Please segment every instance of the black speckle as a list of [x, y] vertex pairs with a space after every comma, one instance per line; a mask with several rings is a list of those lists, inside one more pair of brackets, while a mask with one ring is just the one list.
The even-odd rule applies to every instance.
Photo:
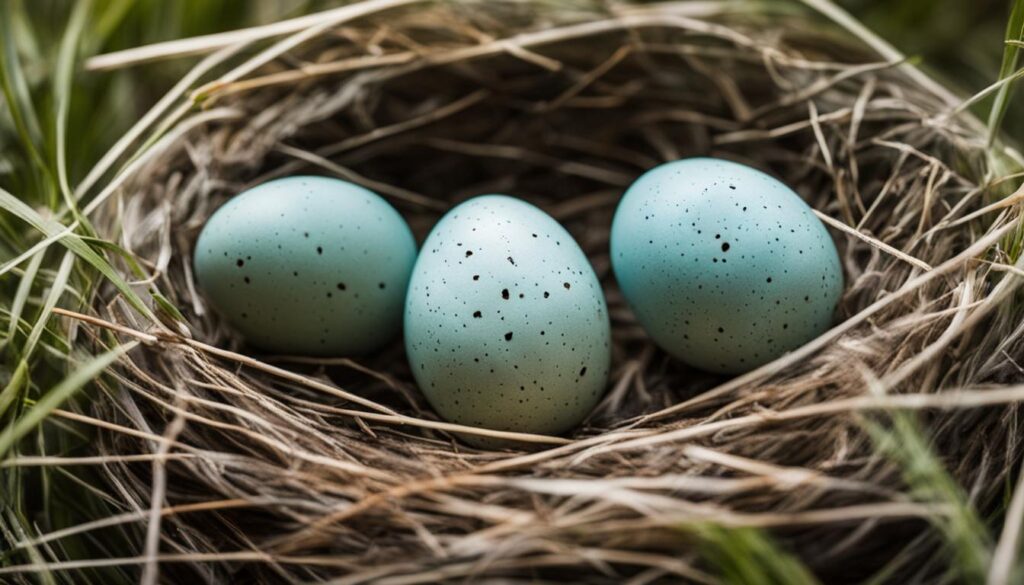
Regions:
[[769, 276], [766, 280], [767, 283], [772, 283], [772, 278], [770, 277]]
[[514, 266], [515, 266], [515, 262], [513, 258], [510, 256], [506, 258], [509, 262], [511, 264]]
[[480, 277], [480, 275], [475, 275], [471, 278], [475, 281], [478, 281]]
[[581, 377], [586, 374], [587, 368], [588, 367], [584, 367], [580, 370], [579, 375]]
[[250, 284], [251, 282], [250, 278], [247, 275], [245, 278], [244, 276], [244, 281], [246, 284]]
[[380, 282], [379, 284], [378, 282], [378, 288], [383, 290], [384, 289], [386, 288], [386, 284], [384, 282]]
[[503, 289], [501, 293], [501, 295], [504, 300], [508, 300], [510, 298], [510, 294], [508, 289]]
[[549, 298], [550, 294], [549, 292], [545, 291], [543, 294], [544, 299]]
[[469, 250], [467, 250], [465, 254], [466, 257], [469, 257], [473, 255], [473, 252]]
[[563, 285], [565, 289], [569, 290], [571, 287], [570, 283], [566, 282], [564, 282]]
[[322, 255], [323, 251], [323, 248], [320, 246], [318, 246], [317, 249], [317, 253], [320, 255]]
[[482, 312], [479, 310], [478, 310], [473, 313], [473, 317], [476, 318], [482, 318]]
[[511, 341], [511, 340], [513, 336], [513, 332], [508, 332], [504, 335], [504, 339], [507, 341]]
[[730, 248], [730, 244], [726, 242], [724, 242], [721, 247], [721, 248], [723, 252], [727, 252]]
[[244, 265], [244, 260], [240, 258], [236, 261], [236, 266], [239, 267], [243, 267]]
[[336, 284], [338, 290], [342, 290], [343, 292], [347, 288], [345, 284], [341, 282], [340, 282]]

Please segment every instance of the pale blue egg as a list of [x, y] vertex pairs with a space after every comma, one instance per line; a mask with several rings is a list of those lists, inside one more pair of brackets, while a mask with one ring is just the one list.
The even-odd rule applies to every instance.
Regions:
[[586, 256], [563, 226], [535, 206], [509, 196], [487, 195], [468, 200], [447, 213], [429, 234], [415, 267], [406, 303], [405, 340], [409, 360], [417, 382], [436, 411], [448, 421], [497, 430], [551, 434], [565, 433], [584, 419], [603, 395], [609, 370], [610, 348], [609, 319], [601, 287]]
[[207, 221], [196, 243], [193, 262], [198, 285], [214, 307], [251, 344], [264, 350], [289, 354], [324, 355], [347, 355], [365, 353], [381, 346], [399, 333], [406, 289], [416, 255], [415, 240], [406, 222], [390, 204], [369, 190], [341, 180], [312, 176], [297, 176], [270, 181], [236, 195], [216, 211]]
[[641, 176], [627, 191], [616, 210], [611, 233], [611, 257], [617, 281], [637, 318], [657, 344], [675, 357], [698, 368], [721, 373], [737, 373], [750, 370], [800, 346], [829, 329], [844, 285], [839, 256], [830, 235], [809, 206], [789, 187], [761, 171], [733, 162], [708, 158], [693, 158], [660, 165]]

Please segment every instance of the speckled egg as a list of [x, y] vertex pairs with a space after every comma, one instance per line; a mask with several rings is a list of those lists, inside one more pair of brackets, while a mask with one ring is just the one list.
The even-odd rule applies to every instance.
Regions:
[[738, 373], [750, 370], [800, 346], [827, 330], [844, 286], [839, 258], [833, 241], [810, 207], [786, 185], [759, 170], [728, 161], [708, 158], [693, 158], [660, 165], [641, 176], [627, 191], [616, 210], [611, 233], [611, 252], [614, 272], [623, 293], [640, 322], [658, 345], [679, 359], [698, 368], [719, 373]]
[[351, 183], [325, 177], [301, 176], [271, 181], [241, 193], [219, 208], [204, 226], [194, 249], [194, 266], [197, 283], [215, 309], [254, 346], [270, 352], [312, 355], [348, 355], [369, 352], [392, 339], [401, 327], [404, 298], [416, 254], [415, 240], [407, 224], [395, 209], [375, 193]]
[[427, 238], [413, 273], [405, 310], [405, 340], [409, 360], [418, 383], [437, 413], [451, 422], [505, 431], [558, 434], [575, 427], [595, 407], [605, 388], [610, 361], [609, 320], [602, 290], [588, 260], [569, 233], [550, 216], [531, 204], [508, 196], [486, 195], [463, 202], [443, 217]]

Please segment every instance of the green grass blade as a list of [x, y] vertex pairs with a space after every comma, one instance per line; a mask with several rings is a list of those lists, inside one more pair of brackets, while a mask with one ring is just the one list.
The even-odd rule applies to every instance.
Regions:
[[28, 382], [28, 362], [21, 359], [10, 380], [0, 392], [0, 417], [2, 417], [7, 410], [17, 399]]
[[877, 451], [900, 465], [904, 479], [910, 490], [910, 495], [916, 500], [943, 508], [944, 513], [933, 516], [931, 520], [942, 536], [947, 547], [956, 560], [949, 565], [964, 583], [983, 583], [992, 557], [992, 545], [989, 533], [961, 488], [948, 473], [929, 445], [924, 433], [911, 413], [891, 410], [888, 414], [892, 423], [889, 427], [875, 422], [865, 421], [865, 427], [873, 440]]
[[[14, 510], [9, 508], [7, 511], [7, 525], [13, 527], [17, 532], [17, 540], [26, 540], [26, 530], [30, 528], [30, 523], [22, 516], [23, 510]], [[38, 548], [30, 545], [25, 549], [30, 562], [34, 564], [45, 564], [45, 560]], [[55, 585], [56, 581], [51, 571], [47, 570], [43, 570], [33, 575], [42, 585]]]
[[14, 258], [0, 265], [0, 277], [8, 272], [15, 269], [18, 265], [39, 253], [44, 252], [51, 244], [55, 243], [65, 235], [64, 231], [43, 239], [38, 242]]
[[22, 360], [28, 360], [41, 336], [53, 309], [64, 292], [69, 276], [74, 265], [75, 255], [69, 251], [65, 254], [36, 322], [31, 331], [27, 340], [22, 349]]
[[[0, 12], [0, 91], [6, 101], [6, 108], [24, 150], [33, 162], [33, 169], [39, 176], [39, 190], [50, 196], [53, 192], [52, 178], [49, 174], [48, 166], [40, 151], [43, 137], [15, 42], [17, 36], [15, 19], [21, 6], [5, 6]], [[51, 200], [51, 206], [56, 202]]]
[[21, 315], [31, 290], [33, 284], [45, 254], [44, 252], [38, 252], [30, 261], [20, 281], [11, 305], [10, 314], [10, 321], [6, 338], [0, 345], [2, 347], [13, 342], [17, 330]]
[[[23, 7], [19, 6], [7, 6], [0, 13], [0, 42], [2, 42], [2, 58], [0, 58], [0, 72], [3, 76], [4, 90], [13, 120], [19, 132], [23, 136], [26, 146], [34, 149], [33, 159], [42, 166], [46, 166], [35, 147], [43, 141], [43, 136], [30, 94], [29, 88], [18, 52], [16, 41], [18, 37], [29, 38], [33, 36], [31, 31], [27, 31], [28, 19], [17, 19]], [[21, 36], [15, 29], [21, 26]]]
[[702, 557], [725, 583], [740, 585], [816, 585], [818, 581], [801, 561], [780, 548], [767, 534], [756, 528], [733, 528], [709, 523], [688, 526], [684, 529], [693, 533], [700, 539], [700, 548]]
[[[1018, 67], [1021, 49], [1019, 42], [1024, 41], [1024, 0], [1016, 0], [1013, 4], [1005, 35], [1005, 44], [999, 78], [1004, 79], [1010, 77]], [[989, 147], [994, 143], [1004, 120], [1015, 85], [1011, 82], [1001, 87], [995, 98], [988, 120]]]
[[4, 456], [19, 440], [34, 429], [51, 413], [83, 386], [101, 373], [117, 359], [138, 345], [138, 341], [132, 341], [97, 356], [88, 361], [55, 386], [30, 408], [26, 413], [0, 433], [0, 459]]
[[[121, 292], [132, 306], [144, 316], [155, 322], [156, 318], [152, 312], [138, 295], [106, 260], [95, 251], [77, 235], [70, 233], [57, 240], [63, 245], [93, 266]], [[0, 188], [0, 209], [8, 211], [32, 226], [48, 237], [65, 231], [66, 227], [57, 222], [43, 218], [33, 209], [20, 200], [4, 190]]]
[[135, 4], [135, 0], [110, 0], [101, 8], [91, 27], [89, 42], [89, 49], [98, 50], [99, 46], [119, 27]]
[[56, 140], [56, 167], [59, 187], [65, 203], [77, 220], [87, 226], [77, 209], [68, 178], [66, 147], [69, 111], [72, 91], [72, 83], [76, 62], [76, 54], [91, 5], [91, 0], [79, 0], [75, 5], [65, 33], [62, 39], [55, 70], [53, 93], [56, 105], [55, 126], [54, 133]]

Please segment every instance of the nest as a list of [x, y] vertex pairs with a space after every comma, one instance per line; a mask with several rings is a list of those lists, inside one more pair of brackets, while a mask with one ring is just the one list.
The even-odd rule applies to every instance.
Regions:
[[[122, 357], [101, 384], [105, 391], [75, 416], [94, 427], [107, 499], [136, 536], [138, 572], [170, 582], [259, 583], [337, 579], [337, 583], [529, 582], [715, 582], [698, 552], [697, 525], [770, 528], [780, 543], [829, 583], [859, 580], [885, 568], [896, 582], [927, 581], [947, 569], [933, 503], [921, 500], [896, 460], [880, 452], [874, 430], [889, 428], [890, 409], [913, 410], [951, 474], [982, 513], [996, 509], [1022, 452], [1016, 408], [1001, 388], [1022, 377], [1021, 305], [1015, 302], [1018, 209], [988, 147], [986, 130], [942, 87], [861, 39], [805, 11], [713, 1], [630, 5], [510, 1], [419, 3], [377, 0], [337, 11], [261, 53], [229, 46], [198, 66], [228, 73], [192, 94], [167, 135], [130, 166], [127, 181], [97, 208], [96, 228], [137, 256], [161, 302], [154, 305], [163, 322], [151, 327], [111, 289], [93, 303], [93, 324], [81, 326], [101, 342], [100, 325], [146, 342]], [[534, 437], [531, 448], [492, 450], [469, 448], [431, 411], [413, 382], [399, 341], [367, 359], [316, 359], [263, 355], [247, 348], [206, 306], [194, 287], [190, 261], [197, 233], [213, 210], [243, 189], [272, 178], [299, 173], [337, 176], [377, 191], [399, 209], [421, 241], [446, 209], [478, 193], [506, 193], [533, 202], [559, 220], [578, 240], [605, 288], [614, 333], [613, 366], [607, 394], [589, 419], [569, 437]], [[689, 369], [653, 346], [623, 301], [610, 270], [607, 239], [615, 205], [626, 187], [646, 169], [665, 161], [698, 155], [728, 158], [765, 170], [794, 187], [827, 223], [840, 251], [847, 283], [834, 329], [799, 350], [735, 379]]]

